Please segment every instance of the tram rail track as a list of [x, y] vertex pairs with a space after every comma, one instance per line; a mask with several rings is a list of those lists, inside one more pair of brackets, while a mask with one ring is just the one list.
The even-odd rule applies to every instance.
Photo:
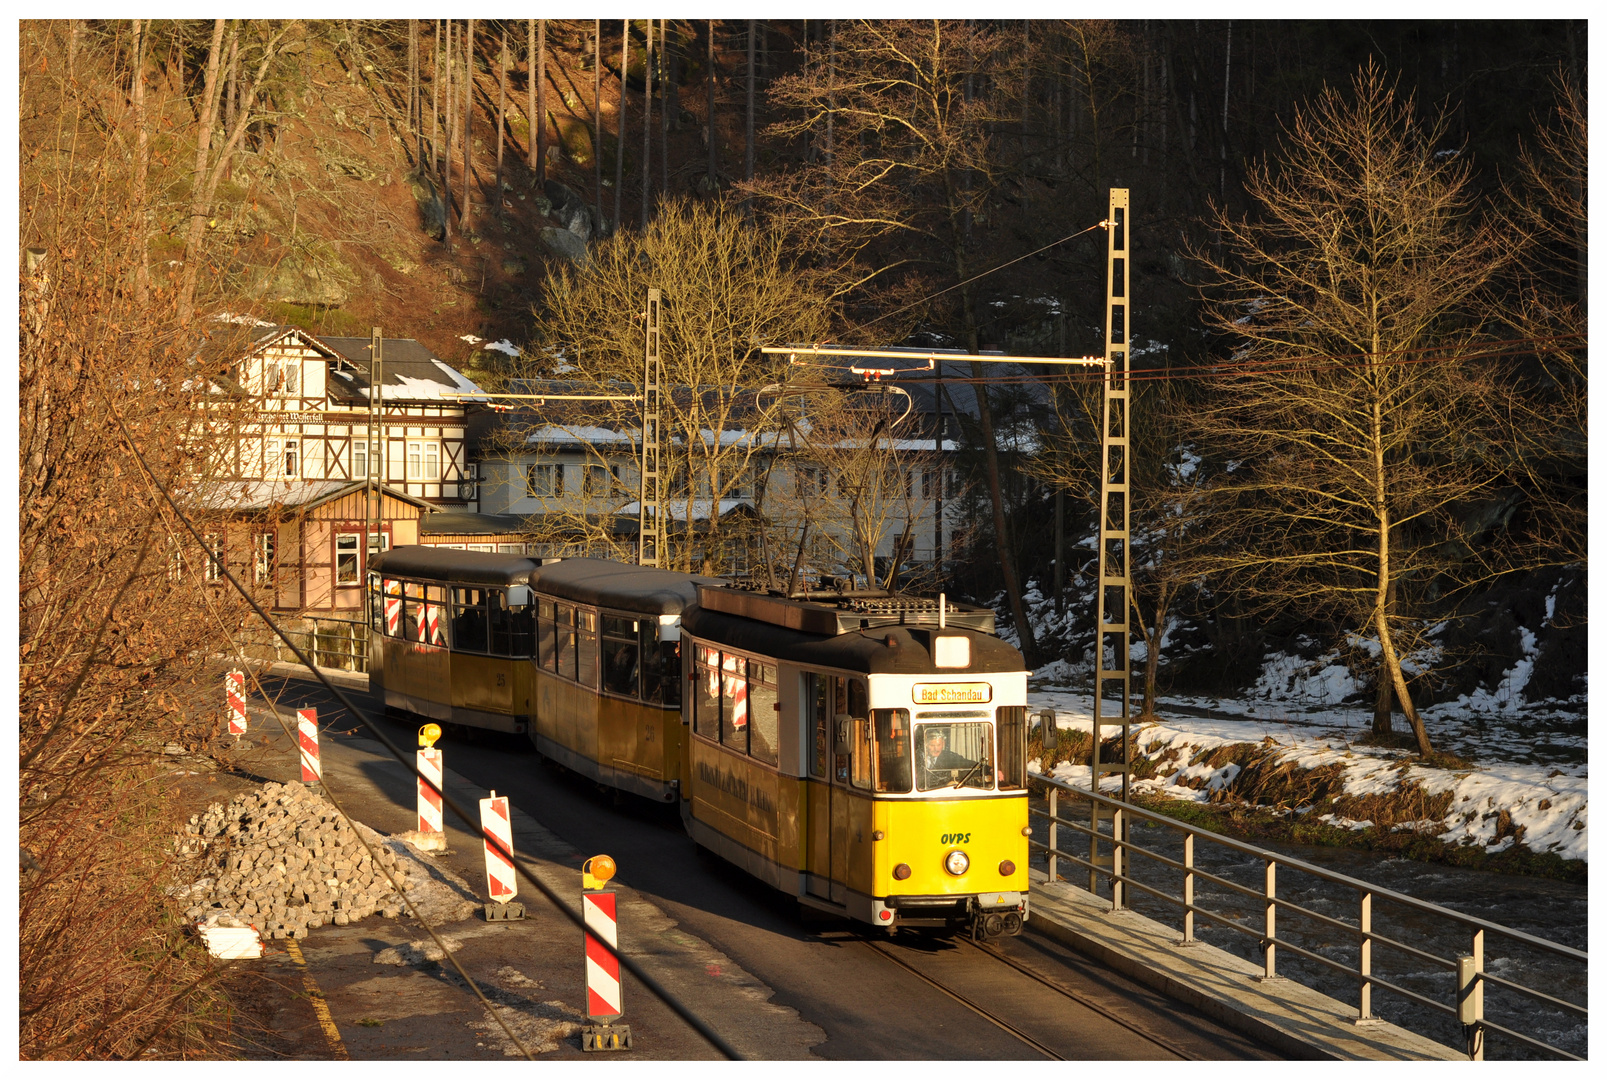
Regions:
[[[1059, 980], [992, 947], [958, 937], [953, 941], [960, 947], [989, 957], [1130, 1032], [1140, 1039], [1184, 1060], [1208, 1060], [1199, 1054], [1186, 1049], [1114, 1012], [1090, 996], [1079, 992]], [[861, 938], [866, 947], [1023, 1043], [1050, 1060], [1068, 1060], [1065, 1056], [1005, 1018], [899, 956], [890, 943]]]

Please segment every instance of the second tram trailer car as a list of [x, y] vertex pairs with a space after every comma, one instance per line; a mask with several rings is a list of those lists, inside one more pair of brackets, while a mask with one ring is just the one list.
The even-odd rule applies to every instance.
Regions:
[[903, 926], [965, 930], [978, 938], [1019, 932], [1028, 912], [1028, 812], [1026, 782], [1026, 667], [1021, 652], [993, 635], [993, 611], [919, 597], [814, 593], [804, 600], [739, 588], [700, 584], [697, 604], [682, 617], [683, 654], [690, 681], [683, 708], [690, 730], [682, 808], [693, 840], [809, 905], [888, 929]]

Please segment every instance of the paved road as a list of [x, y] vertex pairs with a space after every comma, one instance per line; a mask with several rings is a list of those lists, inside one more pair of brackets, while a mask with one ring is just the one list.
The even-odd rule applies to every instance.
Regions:
[[[515, 847], [542, 866], [547, 879], [577, 895], [580, 859], [606, 851], [620, 864], [622, 944], [746, 1056], [786, 1059], [1042, 1059], [1038, 1051], [878, 953], [845, 923], [800, 914], [797, 904], [723, 862], [697, 855], [674, 810], [606, 791], [537, 757], [521, 738], [452, 731], [444, 740], [449, 794], [469, 808], [490, 789], [510, 796], [516, 810]], [[1030, 934], [1005, 943], [1005, 950], [1076, 994], [1076, 1001], [966, 946], [903, 933], [890, 940], [889, 949], [987, 1011], [997, 1011], [1069, 1060], [1269, 1057], [1262, 1047], [1085, 959]], [[411, 919], [388, 922], [374, 917], [357, 926], [316, 930], [302, 948], [351, 1057], [500, 1058], [510, 1047], [454, 974], [433, 963], [376, 965], [387, 948], [426, 936]], [[474, 979], [487, 983], [522, 1037], [553, 1057], [581, 1056], [570, 1030], [583, 999], [579, 932], [525, 886], [532, 918], [523, 924], [491, 925], [476, 918], [444, 928], [463, 942], [458, 954]], [[325, 740], [325, 778], [355, 817], [388, 834], [414, 827], [412, 777], [374, 740], [354, 731]], [[634, 980], [626, 979], [626, 1011], [640, 1057], [687, 1059], [719, 1055]], [[485, 887], [479, 844], [448, 815], [450, 853], [438, 860], [480, 895]], [[287, 679], [279, 701], [282, 711], [315, 704], [325, 727], [345, 732], [356, 727], [320, 686]], [[302, 1031], [301, 1056], [317, 1057], [324, 1044], [305, 1001], [283, 1005], [280, 1025]], [[281, 735], [257, 753], [256, 772], [287, 779], [294, 759]], [[413, 729], [382, 721], [392, 741], [411, 750]], [[352, 694], [361, 708], [374, 706], [366, 694]]]

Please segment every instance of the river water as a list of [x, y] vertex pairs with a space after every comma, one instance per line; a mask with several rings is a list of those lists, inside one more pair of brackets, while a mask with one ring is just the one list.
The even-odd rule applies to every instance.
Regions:
[[[1269, 850], [1397, 892], [1583, 951], [1587, 949], [1588, 903], [1585, 886], [1412, 861], [1352, 849], [1263, 843]], [[1486, 932], [1485, 971], [1578, 1005], [1588, 1002], [1586, 966]], [[1584, 1057], [1588, 1047], [1584, 1018], [1487, 982], [1484, 1007], [1485, 1019]], [[1258, 944], [1265, 920], [1261, 901], [1196, 877], [1196, 904], [1255, 931], [1246, 935], [1196, 915], [1196, 938], [1260, 965], [1265, 960]], [[1472, 952], [1470, 929], [1399, 904], [1374, 898], [1372, 931], [1449, 961]], [[1449, 1006], [1456, 1002], [1454, 969], [1415, 958], [1374, 940], [1372, 975]], [[1280, 863], [1276, 882], [1277, 898], [1354, 926], [1359, 916], [1356, 889], [1328, 882]], [[1372, 1014], [1462, 1051], [1466, 1044], [1457, 1018], [1374, 984]], [[1276, 936], [1350, 967], [1360, 955], [1356, 933], [1289, 911], [1280, 904]], [[1284, 948], [1278, 951], [1277, 972], [1354, 1006], [1358, 1000], [1358, 980]], [[1264, 861], [1201, 839], [1195, 841], [1195, 867], [1258, 892], [1264, 884]], [[1182, 833], [1142, 821], [1130, 827], [1130, 842], [1181, 862]], [[1181, 895], [1182, 873], [1135, 856], [1129, 875], [1170, 895]], [[1182, 932], [1179, 907], [1131, 888], [1128, 907]], [[1550, 1056], [1493, 1032], [1484, 1045], [1486, 1059], [1543, 1059]], [[1081, 858], [1088, 857], [1087, 837], [1062, 826], [1058, 849]], [[1060, 817], [1086, 823], [1086, 803], [1061, 797]], [[1060, 877], [1087, 888], [1087, 870], [1062, 860]], [[1043, 818], [1034, 818], [1035, 841], [1047, 839]], [[1099, 894], [1109, 898], [1109, 883], [1100, 883]], [[1045, 809], [1042, 798], [1034, 798], [1035, 810]]]

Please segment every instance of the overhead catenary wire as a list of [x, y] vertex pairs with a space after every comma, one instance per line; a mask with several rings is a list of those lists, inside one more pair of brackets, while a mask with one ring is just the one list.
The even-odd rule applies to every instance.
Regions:
[[[268, 615], [228, 568], [209, 551], [201, 534], [167, 489], [156, 477], [113, 402], [107, 400], [112, 416], [144, 475], [195, 541], [213, 558], [219, 572], [259, 618], [290, 648], [296, 659], [395, 757], [417, 777], [416, 760], [410, 760], [346, 693], [327, 678], [275, 620]], [[601, 942], [633, 976], [730, 1060], [743, 1060], [743, 1055], [629, 957], [606, 943]], [[585, 918], [536, 876], [521, 859], [515, 856], [514, 863], [519, 874], [579, 929], [586, 930]], [[512, 1041], [530, 1059], [530, 1055], [449, 950], [424, 920], [420, 919], [436, 943]], [[487, 836], [481, 826], [454, 798], [442, 791], [442, 802], [465, 823], [469, 831], [483, 840]], [[418, 909], [409, 901], [416, 918]]]

